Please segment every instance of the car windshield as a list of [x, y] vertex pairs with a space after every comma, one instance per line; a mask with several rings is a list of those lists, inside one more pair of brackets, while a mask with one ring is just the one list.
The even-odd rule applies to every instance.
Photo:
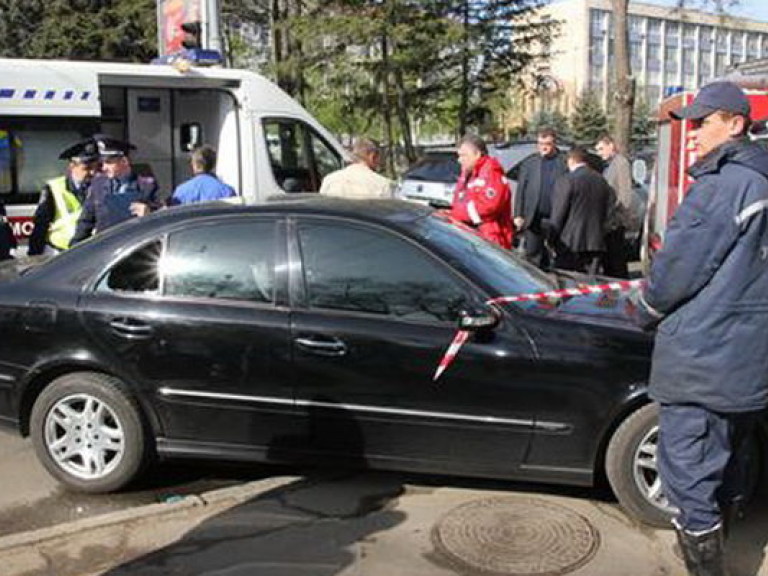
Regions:
[[441, 212], [435, 212], [423, 220], [420, 232], [423, 238], [436, 247], [456, 265], [468, 271], [472, 276], [476, 276], [486, 281], [498, 296], [504, 296], [552, 290], [557, 287], [555, 281], [537, 268], [527, 263], [510, 251], [489, 242], [470, 230], [458, 225]]
[[418, 161], [413, 167], [404, 174], [403, 179], [407, 180], [432, 181], [436, 182], [453, 183], [457, 181], [460, 174], [460, 167], [454, 154], [444, 154], [427, 156]]

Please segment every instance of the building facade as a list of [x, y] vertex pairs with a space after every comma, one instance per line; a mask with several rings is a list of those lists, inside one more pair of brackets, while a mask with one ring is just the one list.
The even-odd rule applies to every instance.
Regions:
[[[632, 72], [636, 80], [637, 94], [653, 106], [670, 91], [679, 88], [694, 89], [714, 78], [724, 75], [729, 68], [743, 62], [768, 57], [768, 22], [712, 14], [698, 10], [680, 9], [649, 4], [629, 2], [628, 19], [629, 47]], [[552, 77], [559, 89], [555, 99], [548, 95], [549, 100], [565, 113], [570, 111], [576, 98], [585, 91], [593, 91], [607, 105], [615, 71], [613, 14], [609, 0], [565, 0], [548, 5], [542, 11], [544, 17], [561, 22], [560, 31], [547, 48], [551, 57], [541, 72]]]

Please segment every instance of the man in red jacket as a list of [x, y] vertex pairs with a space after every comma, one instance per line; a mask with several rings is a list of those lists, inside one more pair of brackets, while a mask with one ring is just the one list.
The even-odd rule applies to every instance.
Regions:
[[485, 141], [474, 135], [466, 135], [459, 141], [457, 150], [458, 160], [462, 169], [454, 194], [451, 211], [452, 218], [476, 228], [482, 237], [509, 250], [512, 246], [513, 230], [511, 215], [511, 198], [510, 187], [498, 160], [488, 155]]

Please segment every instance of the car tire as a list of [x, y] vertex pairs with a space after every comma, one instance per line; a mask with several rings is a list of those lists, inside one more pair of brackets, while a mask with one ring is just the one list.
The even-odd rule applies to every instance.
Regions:
[[30, 432], [37, 457], [52, 475], [69, 488], [82, 492], [103, 493], [116, 491], [128, 484], [139, 475], [149, 456], [147, 437], [138, 404], [126, 391], [120, 380], [105, 374], [93, 372], [76, 372], [56, 378], [42, 392], [33, 405], [30, 423]]
[[615, 495], [626, 512], [642, 523], [661, 528], [670, 528], [674, 509], [667, 501], [662, 492], [658, 473], [656, 467], [656, 450], [658, 435], [658, 407], [654, 403], [642, 407], [627, 417], [617, 429], [610, 440], [606, 454], [605, 468], [610, 485]]

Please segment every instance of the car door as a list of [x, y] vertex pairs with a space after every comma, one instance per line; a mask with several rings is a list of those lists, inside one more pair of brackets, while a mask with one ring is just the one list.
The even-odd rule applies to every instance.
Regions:
[[[110, 267], [95, 287], [80, 300], [80, 314], [90, 333], [122, 377], [141, 390], [154, 405], [170, 449], [205, 451], [214, 443], [249, 445], [252, 450], [263, 450], [291, 417], [292, 403], [288, 310], [279, 303], [286, 282], [277, 271], [285, 253], [283, 227], [271, 217], [230, 217], [204, 223], [187, 223], [138, 246]], [[205, 442], [209, 445], [193, 448], [196, 442]]]
[[461, 356], [438, 381], [432, 381], [439, 361], [454, 337], [460, 311], [483, 308], [483, 295], [469, 282], [415, 242], [388, 229], [342, 219], [298, 217], [290, 223], [293, 257], [302, 261], [301, 268], [293, 266], [291, 335], [294, 355], [297, 404], [308, 414], [304, 429], [294, 437], [293, 449], [363, 458], [370, 464], [420, 470], [483, 473], [513, 470], [521, 461], [534, 425], [534, 416], [527, 407], [527, 389], [511, 378], [516, 366], [530, 365], [532, 350], [523, 335], [502, 326], [494, 331], [475, 335], [461, 352]]

